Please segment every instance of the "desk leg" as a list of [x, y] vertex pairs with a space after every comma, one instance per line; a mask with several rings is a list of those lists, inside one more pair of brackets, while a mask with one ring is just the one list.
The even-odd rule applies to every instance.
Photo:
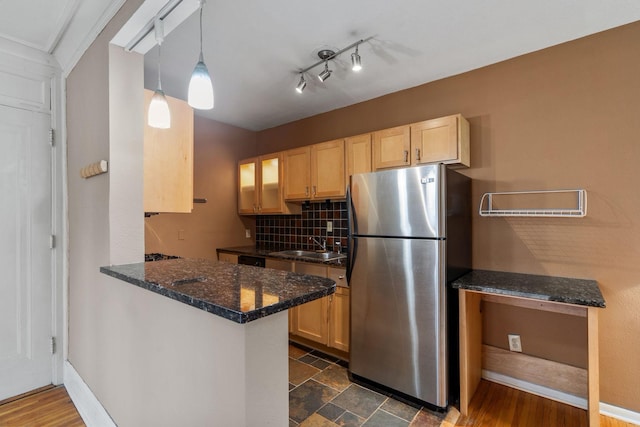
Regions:
[[592, 307], [587, 307], [588, 334], [588, 418], [590, 427], [596, 427], [600, 425], [599, 396], [599, 356], [598, 333], [598, 308]]
[[481, 294], [464, 290], [460, 290], [459, 298], [460, 332], [460, 411], [462, 416], [468, 415], [469, 403], [479, 384], [481, 377], [482, 322], [482, 319], [480, 310]]

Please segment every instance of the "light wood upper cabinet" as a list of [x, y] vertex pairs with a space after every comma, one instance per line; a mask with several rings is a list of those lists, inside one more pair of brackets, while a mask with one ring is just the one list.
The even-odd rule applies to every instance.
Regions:
[[304, 200], [345, 198], [346, 185], [344, 164], [345, 160], [344, 147], [344, 140], [336, 140], [303, 147], [286, 151], [284, 155], [284, 168], [285, 200]]
[[402, 167], [411, 165], [411, 138], [410, 127], [406, 125], [374, 132], [373, 135], [373, 149], [374, 153], [373, 168], [375, 170], [387, 168]]
[[469, 123], [461, 114], [449, 116], [425, 121], [375, 132], [373, 145], [374, 153], [374, 170], [433, 163], [456, 164], [469, 167], [470, 163], [469, 136]]
[[345, 140], [346, 177], [347, 178], [356, 173], [366, 173], [372, 171], [372, 160], [371, 145], [372, 135], [369, 133], [347, 138]]
[[144, 159], [144, 190], [143, 203], [145, 212], [165, 212], [188, 213], [193, 210], [193, 149], [194, 143], [193, 120], [193, 109], [184, 101], [166, 96], [171, 113], [171, 127], [167, 129], [157, 129], [146, 125], [147, 109], [154, 91], [145, 90]]
[[300, 213], [300, 206], [291, 205], [284, 202], [283, 193], [283, 164], [281, 152], [244, 160], [238, 162], [238, 213], [243, 214], [254, 215], [258, 214], [291, 213]]
[[241, 214], [255, 214], [257, 211], [257, 207], [259, 204], [259, 199], [258, 192], [259, 180], [257, 172], [258, 164], [258, 157], [239, 161], [238, 168], [238, 212]]
[[316, 144], [311, 146], [311, 171], [312, 199], [344, 198], [346, 194], [345, 169], [344, 164], [345, 160], [344, 141], [343, 139]]
[[300, 148], [284, 151], [284, 176], [285, 200], [308, 200], [311, 195], [311, 171], [310, 169], [311, 149], [308, 145]]
[[433, 163], [458, 164], [466, 166], [470, 166], [469, 137], [469, 126], [468, 122], [465, 118], [458, 114], [441, 118], [429, 120], [417, 123], [411, 124], [411, 141], [415, 164]]

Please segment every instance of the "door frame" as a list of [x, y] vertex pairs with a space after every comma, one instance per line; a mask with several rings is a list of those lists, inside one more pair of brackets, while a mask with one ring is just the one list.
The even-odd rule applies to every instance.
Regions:
[[50, 126], [53, 130], [55, 143], [51, 149], [51, 233], [54, 237], [55, 243], [51, 253], [51, 291], [52, 300], [51, 334], [56, 340], [56, 348], [52, 358], [52, 384], [63, 384], [63, 363], [67, 356], [67, 331], [68, 327], [67, 304], [67, 294], [68, 260], [66, 256], [68, 243], [67, 205], [66, 200], [66, 150], [65, 79], [56, 61], [52, 55], [22, 45], [8, 40], [0, 39], [0, 71], [16, 74], [44, 82], [50, 87], [50, 94], [43, 94], [44, 103], [27, 103], [5, 97], [0, 99], [0, 103], [9, 107], [50, 114]]

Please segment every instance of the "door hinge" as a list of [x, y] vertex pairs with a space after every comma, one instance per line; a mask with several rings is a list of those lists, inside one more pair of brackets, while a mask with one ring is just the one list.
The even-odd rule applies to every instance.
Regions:
[[51, 354], [55, 354], [56, 352], [56, 339], [55, 337], [51, 337]]
[[54, 249], [56, 245], [56, 236], [54, 235], [50, 235], [50, 241], [49, 243], [50, 249]]
[[49, 135], [49, 142], [52, 147], [55, 146], [54, 128], [50, 128]]

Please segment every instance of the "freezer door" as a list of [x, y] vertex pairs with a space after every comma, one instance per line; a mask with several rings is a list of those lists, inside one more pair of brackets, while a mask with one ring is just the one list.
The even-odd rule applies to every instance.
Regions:
[[447, 406], [446, 285], [444, 274], [445, 241], [441, 240], [362, 238], [354, 238], [354, 257], [350, 284], [351, 304], [350, 371], [354, 374], [441, 407]]
[[424, 237], [430, 238], [445, 237], [446, 212], [445, 183], [445, 174], [446, 170], [444, 165], [429, 165], [417, 167], [361, 174], [356, 174], [351, 177], [350, 199], [350, 234], [361, 236]]

